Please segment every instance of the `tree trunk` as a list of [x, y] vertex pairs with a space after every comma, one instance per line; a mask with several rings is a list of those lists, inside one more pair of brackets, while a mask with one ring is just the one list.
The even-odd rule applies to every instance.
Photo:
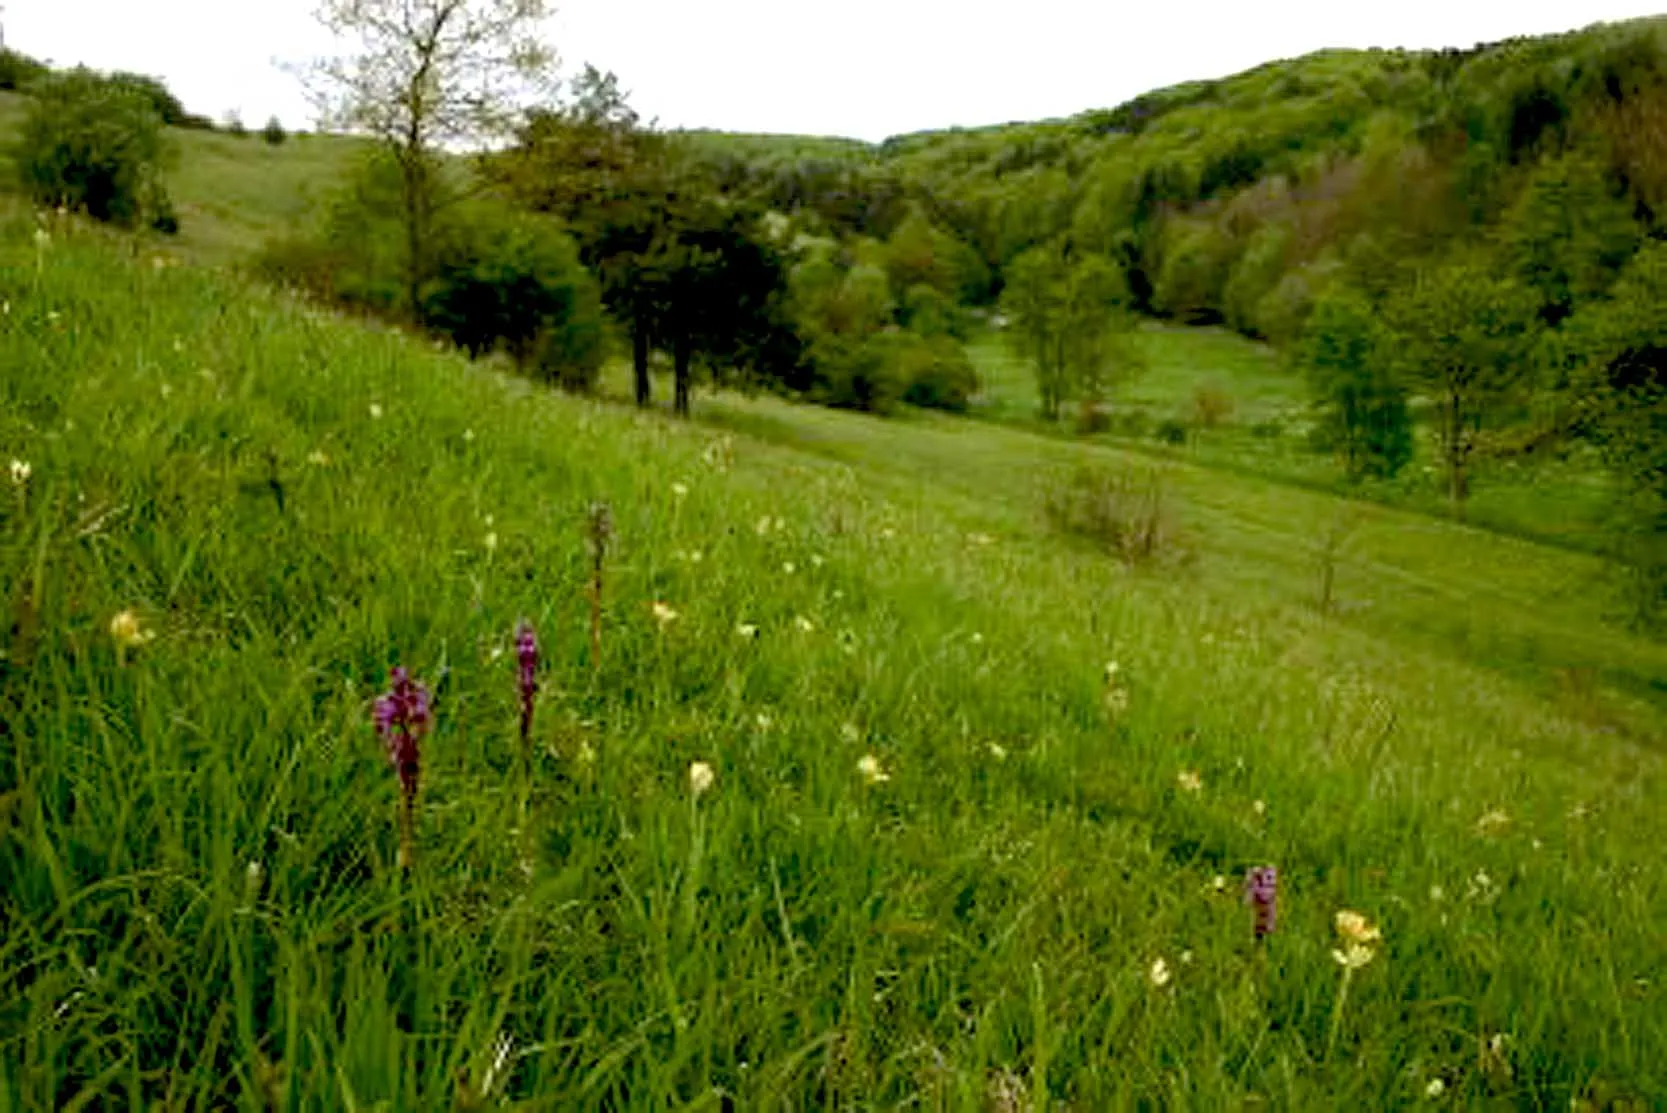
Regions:
[[675, 390], [674, 410], [678, 416], [686, 418], [690, 415], [690, 378], [692, 355], [692, 345], [687, 337], [679, 337], [674, 343]]
[[652, 386], [649, 369], [650, 339], [646, 324], [638, 320], [632, 332], [634, 381], [635, 381], [635, 400], [638, 407], [646, 408], [651, 404]]
[[421, 289], [426, 267], [426, 192], [421, 152], [408, 148], [401, 160], [407, 241], [407, 306], [412, 322], [421, 321]]
[[1460, 520], [1464, 520], [1468, 493], [1467, 470], [1467, 459], [1469, 447], [1465, 439], [1461, 402], [1457, 395], [1450, 395], [1447, 406], [1446, 424], [1449, 490], [1450, 505], [1454, 516]]

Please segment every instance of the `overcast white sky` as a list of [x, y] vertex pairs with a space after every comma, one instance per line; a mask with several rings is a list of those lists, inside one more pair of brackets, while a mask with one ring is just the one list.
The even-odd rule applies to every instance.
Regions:
[[[640, 113], [666, 126], [845, 135], [872, 140], [911, 130], [1059, 116], [1119, 103], [1150, 89], [1188, 79], [1214, 77], [1328, 46], [1464, 46], [1514, 35], [1569, 30], [1595, 22], [1631, 18], [1667, 8], [1667, 0], [1409, 0], [1367, 4], [1350, 0], [1021, 0], [831, 0], [559, 0], [549, 36], [569, 71], [587, 61], [618, 73]], [[6, 45], [57, 64], [127, 69], [162, 76], [190, 110], [219, 118], [235, 110], [251, 125], [277, 114], [289, 126], [311, 126], [311, 112], [294, 79], [275, 65], [331, 52], [332, 44], [312, 19], [315, 0], [3, 0]]]

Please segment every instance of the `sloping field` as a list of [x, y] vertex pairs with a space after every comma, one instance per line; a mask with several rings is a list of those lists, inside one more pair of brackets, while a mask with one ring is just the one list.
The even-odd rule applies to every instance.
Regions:
[[[1146, 461], [990, 426], [878, 421], [762, 400], [717, 399], [697, 425], [551, 395], [390, 331], [369, 330], [211, 273], [158, 264], [95, 231], [10, 219], [0, 241], [0, 458], [20, 461], [0, 491], [0, 1091], [9, 1106], [700, 1108], [1344, 1107], [1424, 1101], [1529, 1108], [1660, 1102], [1667, 1093], [1661, 723], [1664, 650], [1605, 623], [1607, 568], [1592, 558], [1174, 463], [1164, 475], [1177, 541], [1137, 572], [1047, 527], [1041, 504], [1061, 474]], [[397, 663], [433, 688], [408, 872], [397, 866], [399, 785], [372, 727], [371, 705]], [[542, 649], [530, 776], [521, 768], [513, 629], [535, 623]], [[599, 663], [590, 654], [586, 520], [597, 502], [609, 507]], [[1277, 930], [1258, 944], [1239, 879], [1265, 864], [1280, 870]], [[1339, 514], [1358, 519], [1334, 558], [1334, 613], [1319, 616], [1320, 544]], [[1382, 930], [1346, 968], [1338, 911], [1357, 910]], [[711, 787], [694, 792], [691, 762], [710, 765]]]

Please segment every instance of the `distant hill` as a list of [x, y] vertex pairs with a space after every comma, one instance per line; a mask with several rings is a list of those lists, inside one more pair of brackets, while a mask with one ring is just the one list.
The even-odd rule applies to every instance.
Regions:
[[1187, 82], [1067, 119], [896, 136], [875, 147], [816, 139], [702, 134], [697, 145], [727, 186], [826, 224], [839, 234], [886, 239], [912, 204], [980, 253], [996, 275], [1024, 249], [1060, 237], [1123, 262], [1144, 309], [1190, 321], [1224, 321], [1243, 332], [1280, 341], [1291, 337], [1319, 289], [1342, 275], [1379, 287], [1393, 282], [1396, 266], [1444, 251], [1457, 241], [1500, 242], [1533, 184], [1573, 173], [1630, 207], [1641, 236], [1657, 236], [1667, 211], [1667, 59], [1663, 18], [1653, 18], [1546, 37], [1515, 39], [1457, 51], [1330, 50], [1261, 66], [1221, 80]]

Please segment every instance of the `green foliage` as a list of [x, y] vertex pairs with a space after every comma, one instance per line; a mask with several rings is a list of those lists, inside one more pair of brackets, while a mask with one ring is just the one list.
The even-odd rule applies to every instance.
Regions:
[[263, 141], [274, 147], [280, 146], [287, 140], [288, 135], [281, 122], [277, 116], [271, 116], [261, 131]]
[[884, 264], [894, 290], [900, 294], [918, 287], [927, 287], [958, 303], [975, 304], [985, 299], [990, 282], [989, 270], [973, 250], [933, 225], [919, 208], [913, 210], [893, 231], [886, 245]]
[[300, 288], [326, 301], [387, 316], [399, 315], [406, 299], [406, 260], [405, 229], [400, 217], [401, 190], [399, 165], [378, 151], [361, 158], [329, 195], [315, 224], [291, 230], [267, 240], [255, 268], [270, 280]]
[[904, 290], [896, 310], [897, 322], [905, 328], [922, 336], [964, 339], [967, 333], [967, 318], [960, 306], [933, 286], [919, 283]]
[[1264, 301], [1284, 276], [1293, 235], [1287, 225], [1270, 223], [1262, 226], [1248, 239], [1243, 252], [1233, 266], [1221, 294], [1223, 316], [1227, 324], [1242, 333], [1252, 336], [1266, 336], [1259, 314]]
[[600, 300], [595, 284], [579, 263], [576, 246], [546, 217], [515, 214], [484, 203], [457, 213], [437, 251], [435, 273], [423, 290], [423, 321], [478, 358], [501, 345], [522, 370], [537, 369], [560, 384], [585, 389], [594, 384], [603, 358]]
[[0, 48], [0, 90], [27, 92], [39, 80], [52, 72], [45, 64], [14, 50]]
[[1172, 557], [1177, 532], [1163, 477], [1159, 471], [1084, 467], [1075, 471], [1068, 480], [1056, 480], [1045, 495], [1044, 512], [1051, 525], [1059, 532], [1087, 540], [1129, 564], [1143, 564], [1162, 557]]
[[1393, 478], [1413, 457], [1413, 428], [1405, 391], [1393, 375], [1396, 356], [1392, 341], [1365, 298], [1346, 288], [1339, 288], [1322, 297], [1307, 320], [1301, 340], [1293, 351], [1293, 362], [1304, 373], [1320, 410], [1325, 438], [1342, 458], [1346, 473], [1352, 478], [1370, 476]]
[[1171, 223], [1166, 230], [1163, 260], [1154, 289], [1154, 305], [1161, 312], [1190, 324], [1209, 324], [1220, 320], [1223, 295], [1233, 266], [1238, 245], [1214, 221], [1181, 219]]
[[178, 97], [173, 94], [162, 80], [149, 76], [124, 72], [115, 72], [108, 75], [106, 81], [129, 91], [148, 104], [164, 125], [172, 127], [182, 127], [212, 130], [212, 122], [188, 112]]
[[1010, 268], [1002, 309], [1010, 321], [1008, 335], [1016, 352], [1035, 366], [1042, 419], [1056, 422], [1065, 403], [1076, 397], [1097, 403], [1111, 386], [1144, 370], [1140, 350], [1129, 342], [1134, 322], [1127, 308], [1130, 296], [1125, 275], [1113, 264], [1099, 255], [1073, 261], [1058, 244], [1031, 249], [1016, 259]]
[[1165, 418], [1158, 422], [1154, 429], [1154, 437], [1160, 442], [1169, 446], [1180, 447], [1187, 443], [1189, 436], [1189, 430], [1186, 423], [1176, 418]]
[[881, 337], [900, 378], [905, 385], [902, 400], [914, 406], [964, 413], [978, 388], [978, 378], [963, 346], [951, 337], [943, 335], [925, 337], [906, 331]]
[[1568, 322], [1555, 347], [1562, 379], [1562, 396], [1573, 427], [1597, 446], [1620, 485], [1618, 548], [1634, 575], [1636, 615], [1654, 625], [1667, 618], [1667, 244], [1652, 243], [1639, 252], [1614, 286], [1609, 299], [1586, 306]]
[[370, 136], [399, 169], [400, 203], [397, 211], [404, 233], [404, 309], [412, 318], [420, 314], [423, 282], [430, 276], [437, 217], [445, 202], [446, 171], [441, 153], [448, 144], [477, 144], [509, 136], [526, 101], [547, 89], [550, 52], [538, 37], [548, 8], [543, 0], [323, 0], [315, 17], [337, 40], [353, 44], [354, 53], [318, 60], [308, 72], [310, 92], [327, 124]]
[[161, 176], [168, 150], [162, 131], [162, 120], [151, 102], [126, 80], [106, 77], [81, 69], [44, 79], [34, 90], [34, 101], [23, 123], [15, 157], [28, 195], [39, 204], [83, 211], [94, 218], [131, 228], [149, 223], [163, 230], [178, 230]]
[[1397, 295], [1388, 308], [1388, 318], [1395, 335], [1389, 341], [1397, 355], [1399, 373], [1412, 391], [1423, 396], [1435, 415], [1435, 433], [1447, 477], [1450, 502], [1459, 509], [1468, 496], [1471, 459], [1481, 443], [1483, 433], [1507, 418], [1512, 408], [1524, 403], [1535, 382], [1530, 354], [1535, 313], [1532, 297], [1512, 279], [1491, 273], [1483, 264], [1453, 260], [1421, 271], [1412, 287]]
[[1637, 247], [1639, 233], [1627, 201], [1613, 194], [1597, 167], [1586, 160], [1569, 158], [1543, 164], [1505, 220], [1505, 256], [1521, 282], [1539, 295], [1541, 316], [1554, 325], [1573, 311], [1576, 305], [1600, 296]]

